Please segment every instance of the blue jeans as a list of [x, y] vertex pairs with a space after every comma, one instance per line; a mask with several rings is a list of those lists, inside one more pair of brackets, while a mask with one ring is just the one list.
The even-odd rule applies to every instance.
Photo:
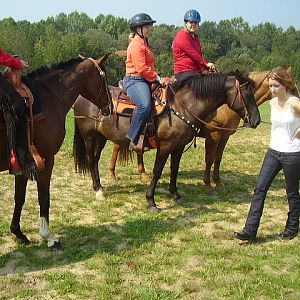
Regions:
[[152, 95], [151, 94], [150, 82], [146, 81], [143, 77], [139, 76], [130, 76], [126, 75], [123, 80], [124, 87], [127, 93], [131, 98], [136, 105], [136, 109], [133, 114], [130, 126], [126, 136], [129, 139], [135, 144], [137, 144], [140, 135], [144, 129], [151, 110]]
[[258, 229], [261, 216], [262, 216], [265, 199], [272, 182], [281, 169], [283, 170], [289, 207], [288, 217], [285, 229], [293, 233], [297, 233], [299, 229], [299, 223], [300, 201], [299, 190], [300, 168], [300, 152], [292, 153], [287, 153], [279, 152], [269, 148], [265, 156], [258, 179], [257, 185], [255, 189], [247, 219], [243, 231], [251, 235], [256, 235]]

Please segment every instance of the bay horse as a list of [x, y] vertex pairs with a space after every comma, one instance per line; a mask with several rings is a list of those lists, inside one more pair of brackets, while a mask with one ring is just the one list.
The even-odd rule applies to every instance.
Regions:
[[[220, 177], [220, 166], [222, 159], [224, 150], [230, 136], [235, 133], [240, 121], [240, 117], [226, 105], [222, 105], [211, 115], [205, 120], [206, 124], [205, 123], [201, 129], [200, 136], [205, 138], [205, 168], [203, 180], [205, 184], [205, 189], [207, 193], [217, 193], [223, 186]], [[267, 71], [253, 71], [249, 73], [248, 77], [255, 82], [255, 96], [257, 107], [267, 100], [271, 98], [271, 93], [268, 84], [268, 76], [271, 71], [265, 70]], [[120, 145], [114, 144], [113, 151], [108, 170], [110, 180], [116, 180], [116, 176], [115, 171], [116, 163], [120, 149]], [[143, 155], [142, 153], [137, 153], [138, 172], [143, 176], [146, 177], [147, 173], [144, 166]], [[212, 165], [214, 165], [213, 174], [213, 180], [215, 183], [215, 187], [212, 186], [211, 181], [211, 171]], [[287, 70], [291, 72], [290, 66]]]
[[[49, 66], [40, 68], [27, 75], [32, 79], [38, 91], [41, 110], [44, 116], [42, 120], [34, 122], [34, 139], [35, 145], [39, 153], [45, 160], [45, 170], [38, 172], [37, 184], [38, 198], [40, 209], [40, 227], [39, 232], [42, 238], [47, 241], [48, 247], [58, 248], [62, 246], [59, 238], [52, 235], [49, 228], [50, 184], [51, 176], [54, 163], [54, 156], [59, 150], [63, 142], [65, 135], [65, 127], [66, 115], [79, 95], [82, 95], [105, 114], [110, 114], [112, 107], [112, 100], [108, 89], [104, 67], [104, 63], [108, 57], [108, 55], [95, 59], [90, 58], [86, 59], [80, 57]], [[25, 200], [27, 183], [28, 179], [23, 175], [15, 175], [15, 206], [10, 228], [11, 232], [16, 235], [17, 239], [22, 243], [29, 244], [30, 242], [26, 235], [22, 233], [20, 226], [20, 221], [22, 209]], [[0, 159], [6, 159], [6, 157], [1, 157]]]
[[[202, 120], [215, 111], [221, 105], [226, 104], [248, 122], [251, 127], [256, 128], [260, 121], [260, 115], [254, 99], [254, 83], [246, 76], [237, 71], [232, 73], [201, 75], [192, 76], [183, 81], [176, 82], [167, 89], [167, 97], [168, 103], [166, 108], [162, 113], [155, 117], [155, 123], [157, 142], [157, 149], [152, 178], [146, 197], [148, 201], [148, 208], [153, 211], [158, 211], [154, 198], [154, 194], [157, 183], [160, 178], [168, 156], [171, 155], [171, 171], [169, 191], [174, 200], [181, 198], [176, 187], [179, 163], [185, 147], [195, 136]], [[96, 192], [96, 198], [105, 199], [99, 176], [98, 164], [101, 153], [108, 139], [120, 145], [127, 151], [129, 140], [125, 137], [130, 124], [130, 118], [115, 115], [109, 118], [104, 118], [99, 121], [88, 118], [78, 118], [75, 122], [73, 152], [76, 170], [82, 173], [89, 171], [92, 177], [93, 187]], [[97, 108], [86, 101], [83, 97], [79, 97], [74, 104], [75, 114], [77, 110], [86, 115], [97, 115]]]

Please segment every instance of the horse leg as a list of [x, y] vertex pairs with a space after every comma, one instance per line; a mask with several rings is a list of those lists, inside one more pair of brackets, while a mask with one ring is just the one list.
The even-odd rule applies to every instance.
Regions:
[[180, 160], [182, 156], [184, 148], [183, 146], [182, 148], [178, 149], [171, 154], [171, 167], [170, 165], [171, 172], [169, 190], [171, 196], [172, 196], [175, 201], [180, 199], [181, 197], [180, 195], [177, 191], [177, 179], [179, 167]]
[[154, 198], [155, 189], [158, 181], [160, 178], [164, 167], [168, 157], [169, 153], [165, 154], [167, 153], [162, 154], [159, 150], [157, 150], [156, 157], [153, 170], [153, 174], [152, 179], [150, 185], [146, 194], [146, 196], [148, 203], [148, 209], [153, 212], [158, 212], [159, 210], [156, 205]]
[[93, 183], [93, 188], [96, 193], [96, 199], [101, 201], [106, 200], [106, 198], [104, 194], [103, 188], [100, 181], [99, 170], [99, 164], [98, 164], [100, 159], [101, 153], [105, 145], [107, 140], [103, 136], [98, 133], [96, 134], [98, 135], [93, 135], [89, 137], [86, 141], [86, 145], [87, 161], [91, 175]]
[[53, 167], [54, 163], [54, 157], [48, 157], [46, 160], [46, 166], [45, 170], [39, 173], [39, 177], [37, 183], [38, 193], [38, 197], [40, 209], [40, 226], [39, 233], [44, 240], [46, 241], [49, 248], [61, 248], [62, 245], [58, 237], [53, 236], [50, 232], [49, 225], [49, 220], [50, 198], [50, 181]]
[[212, 132], [210, 135], [206, 137], [205, 142], [205, 169], [204, 174], [203, 181], [205, 185], [205, 189], [206, 193], [210, 194], [215, 193], [215, 189], [214, 188], [211, 184], [210, 175], [211, 177], [211, 168], [214, 162], [216, 153], [216, 150], [218, 146], [219, 141], [218, 134], [215, 136], [212, 135]]
[[143, 153], [137, 153], [137, 157], [138, 171], [142, 176], [143, 179], [149, 181], [151, 177], [149, 175], [146, 171], [144, 165], [143, 157]]
[[14, 211], [10, 227], [11, 232], [13, 233], [22, 244], [29, 244], [30, 242], [28, 238], [22, 232], [20, 228], [20, 221], [22, 209], [25, 202], [27, 179], [26, 177], [22, 175], [17, 175], [19, 176], [15, 176], [15, 197], [14, 195], [15, 204]]
[[225, 139], [220, 140], [218, 145], [215, 157], [213, 173], [213, 179], [216, 185], [215, 188], [217, 191], [221, 190], [224, 186], [220, 178], [220, 165], [221, 163], [224, 150], [229, 138], [229, 136]]
[[108, 169], [108, 176], [110, 181], [115, 182], [117, 179], [115, 173], [116, 162], [117, 160], [120, 148], [120, 145], [114, 143], [113, 151], [112, 154], [110, 162]]

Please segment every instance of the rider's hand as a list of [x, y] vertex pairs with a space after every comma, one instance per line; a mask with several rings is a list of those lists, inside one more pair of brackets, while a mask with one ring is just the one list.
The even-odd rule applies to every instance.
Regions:
[[21, 61], [21, 67], [22, 69], [28, 67], [29, 67], [29, 63], [23, 60], [19, 60]]
[[172, 79], [168, 77], [165, 77], [161, 78], [161, 79], [159, 83], [164, 87], [168, 85], [173, 83]]
[[210, 62], [207, 64], [207, 66], [209, 70], [214, 72], [215, 70], [216, 72], [216, 68], [214, 64]]

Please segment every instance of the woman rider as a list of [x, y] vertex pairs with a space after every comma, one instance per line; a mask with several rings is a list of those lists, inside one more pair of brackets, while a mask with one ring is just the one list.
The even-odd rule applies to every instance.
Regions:
[[[35, 177], [36, 171], [36, 166], [29, 153], [27, 141], [27, 132], [26, 121], [27, 123], [26, 106], [24, 100], [3, 75], [0, 72], [0, 109], [11, 113], [13, 122], [7, 129], [10, 152], [10, 171], [15, 174], [23, 173], [25, 175], [30, 178]], [[18, 69], [22, 69], [29, 66], [27, 62], [11, 55], [0, 48], [0, 65], [12, 67]], [[12, 135], [16, 137], [11, 138]]]
[[201, 22], [201, 16], [197, 10], [192, 9], [186, 12], [184, 16], [184, 28], [179, 30], [176, 35], [173, 41], [172, 46], [174, 61], [174, 75], [177, 80], [182, 80], [188, 76], [201, 73], [205, 73], [209, 70], [211, 71], [215, 71], [215, 67], [213, 63], [209, 62], [203, 57], [201, 43], [199, 36], [196, 33], [199, 27], [199, 23]]
[[[129, 26], [132, 32], [129, 45], [127, 49], [127, 58], [125, 63], [126, 67], [126, 74], [123, 80], [126, 91], [136, 105], [136, 109], [133, 115], [129, 129], [126, 136], [130, 141], [129, 150], [133, 150], [140, 151], [140, 144], [138, 148], [137, 147], [140, 135], [143, 131], [147, 121], [151, 108], [152, 95], [151, 94], [151, 83], [156, 81], [162, 84], [163, 81], [155, 70], [154, 63], [154, 55], [148, 44], [148, 38], [150, 35], [152, 26], [156, 21], [151, 18], [148, 14], [143, 13], [139, 13], [130, 18]], [[145, 151], [150, 149], [142, 149]]]

